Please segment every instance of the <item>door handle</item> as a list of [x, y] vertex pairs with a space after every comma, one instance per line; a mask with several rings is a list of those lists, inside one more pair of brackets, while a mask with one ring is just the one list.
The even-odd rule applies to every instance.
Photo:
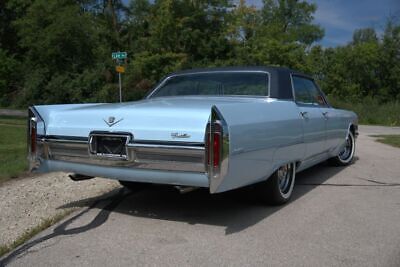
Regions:
[[330, 118], [327, 116], [328, 114], [327, 110], [326, 112], [322, 112], [322, 114], [326, 119]]
[[300, 114], [303, 118], [307, 118], [308, 111], [307, 113], [307, 111], [304, 111], [300, 112]]

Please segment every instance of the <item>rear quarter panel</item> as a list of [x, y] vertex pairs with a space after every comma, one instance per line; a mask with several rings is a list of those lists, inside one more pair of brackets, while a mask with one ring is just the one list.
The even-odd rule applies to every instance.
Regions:
[[247, 103], [236, 105], [221, 105], [216, 107], [222, 115], [227, 123], [229, 131], [230, 145], [229, 160], [227, 173], [218, 178], [220, 181], [210, 181], [215, 185], [211, 187], [212, 193], [225, 191], [247, 185], [259, 182], [266, 179], [280, 166], [288, 162], [298, 161], [302, 159], [304, 155], [303, 130], [302, 122], [297, 107], [294, 102], [288, 101], [280, 101], [271, 99], [267, 99], [262, 102], [258, 101], [254, 103]]
[[345, 143], [346, 139], [347, 136], [351, 126], [354, 126], [357, 132], [358, 126], [358, 118], [357, 114], [352, 111], [340, 109], [334, 109], [335, 113], [335, 115], [340, 123], [337, 124], [337, 128], [336, 130], [337, 134], [336, 136], [338, 139], [338, 144], [336, 148], [332, 151], [331, 156], [336, 156], [339, 154], [343, 147]]

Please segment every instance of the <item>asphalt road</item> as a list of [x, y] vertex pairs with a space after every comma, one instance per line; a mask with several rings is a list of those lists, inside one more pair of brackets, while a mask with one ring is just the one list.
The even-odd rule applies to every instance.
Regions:
[[[400, 133], [400, 128], [370, 127], [360, 127], [360, 135], [357, 141], [357, 156], [354, 164], [346, 168], [329, 166], [322, 164], [298, 174], [293, 201], [284, 206], [276, 207], [262, 205], [255, 200], [251, 190], [243, 190], [211, 196], [204, 190], [182, 195], [169, 188], [160, 187], [134, 192], [118, 189], [90, 207], [85, 207], [55, 226], [43, 232], [4, 258], [1, 263], [13, 266], [201, 266], [392, 266], [400, 266], [400, 149], [375, 142], [368, 134]], [[69, 203], [73, 206], [80, 206], [82, 202]]]

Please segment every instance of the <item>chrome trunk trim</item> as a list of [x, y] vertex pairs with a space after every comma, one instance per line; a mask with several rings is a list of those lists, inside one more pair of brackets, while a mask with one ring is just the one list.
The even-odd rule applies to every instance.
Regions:
[[51, 138], [42, 137], [38, 140], [38, 144], [43, 149], [40, 149], [42, 158], [60, 161], [95, 165], [134, 168], [140, 169], [157, 170], [197, 172], [205, 173], [204, 162], [204, 146], [180, 146], [175, 144], [171, 145], [161, 144], [148, 144], [131, 142], [126, 145], [127, 153], [127, 158], [115, 157], [100, 157], [90, 153], [89, 144], [90, 142], [73, 138], [69, 139]]

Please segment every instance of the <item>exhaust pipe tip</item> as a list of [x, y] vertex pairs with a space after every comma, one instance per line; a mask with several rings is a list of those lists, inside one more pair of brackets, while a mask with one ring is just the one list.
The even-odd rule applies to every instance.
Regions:
[[198, 189], [198, 187], [194, 187], [182, 186], [175, 186], [175, 187], [181, 194], [185, 194], [193, 191], [197, 189]]

